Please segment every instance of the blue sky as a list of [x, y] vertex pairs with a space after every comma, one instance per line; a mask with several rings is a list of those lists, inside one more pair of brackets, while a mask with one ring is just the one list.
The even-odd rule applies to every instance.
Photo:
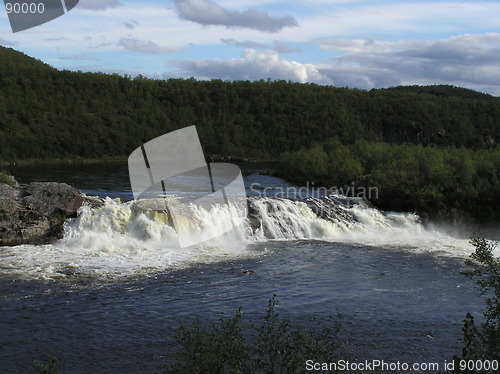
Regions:
[[500, 1], [336, 0], [285, 1], [262, 0], [80, 0], [79, 5], [64, 16], [38, 27], [13, 34], [5, 11], [0, 12], [0, 44], [24, 52], [57, 68], [64, 69], [150, 76], [154, 78], [193, 77], [200, 79], [251, 80], [272, 78], [366, 89], [412, 84], [453, 84], [500, 96]]

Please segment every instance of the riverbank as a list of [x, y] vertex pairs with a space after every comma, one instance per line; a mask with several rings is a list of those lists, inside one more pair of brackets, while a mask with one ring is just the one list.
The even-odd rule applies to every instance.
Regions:
[[127, 161], [127, 157], [110, 157], [93, 158], [89, 158], [75, 157], [62, 159], [54, 158], [28, 159], [23, 159], [12, 161], [0, 160], [0, 167], [7, 168], [11, 166], [23, 166], [46, 165], [73, 165], [71, 164], [80, 165], [102, 164], [123, 163]]
[[[107, 156], [109, 157], [92, 158], [72, 157], [64, 159], [54, 158], [28, 159], [23, 159], [11, 161], [0, 160], [0, 167], [7, 168], [11, 166], [23, 166], [46, 165], [82, 165], [123, 163], [127, 163], [128, 157], [122, 156]], [[262, 158], [251, 158], [229, 155], [210, 154], [206, 156], [207, 162], [221, 162], [236, 163], [243, 162], [248, 163], [271, 162], [276, 162], [276, 159]]]

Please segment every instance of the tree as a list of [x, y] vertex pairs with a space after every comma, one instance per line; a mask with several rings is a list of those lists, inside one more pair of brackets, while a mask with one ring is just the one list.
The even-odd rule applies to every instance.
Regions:
[[471, 260], [466, 261], [473, 267], [473, 272], [468, 275], [475, 278], [480, 291], [482, 295], [487, 295], [486, 302], [485, 321], [477, 326], [473, 317], [469, 312], [464, 321], [463, 333], [464, 346], [462, 352], [462, 356], [455, 358], [455, 371], [462, 373], [485, 373], [491, 371], [476, 367], [468, 367], [464, 370], [460, 370], [460, 362], [482, 362], [495, 360], [500, 364], [500, 258], [495, 257], [493, 253], [496, 248], [496, 244], [483, 238], [475, 237], [470, 240], [475, 249], [471, 256]]

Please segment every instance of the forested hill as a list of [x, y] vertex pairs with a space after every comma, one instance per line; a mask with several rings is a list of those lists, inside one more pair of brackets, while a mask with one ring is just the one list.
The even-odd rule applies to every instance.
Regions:
[[429, 94], [441, 97], [455, 97], [469, 99], [496, 99], [490, 95], [485, 93], [479, 92], [469, 89], [448, 85], [418, 86], [414, 85], [412, 86], [403, 86], [393, 87], [386, 89], [397, 92], [408, 92], [425, 94]]
[[462, 146], [476, 149], [492, 147], [500, 140], [500, 99], [472, 91], [446, 86], [408, 87], [367, 91], [310, 84], [301, 84], [282, 81], [233, 82], [174, 79], [163, 81], [104, 74], [60, 71], [12, 49], [0, 47], [0, 161], [11, 161], [23, 159], [83, 157], [126, 156], [143, 142], [175, 129], [196, 124], [203, 144], [207, 153], [260, 158], [276, 158], [283, 152], [308, 148], [328, 138], [338, 138], [343, 144], [351, 144], [361, 140], [432, 145]]

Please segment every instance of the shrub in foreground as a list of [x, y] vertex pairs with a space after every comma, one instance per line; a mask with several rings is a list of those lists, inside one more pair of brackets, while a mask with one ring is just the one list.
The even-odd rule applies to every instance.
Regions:
[[486, 302], [487, 309], [484, 313], [485, 320], [479, 325], [477, 325], [472, 315], [468, 313], [464, 321], [463, 332], [463, 338], [464, 344], [461, 357], [455, 357], [455, 372], [471, 374], [480, 373], [488, 373], [492, 372], [489, 368], [480, 367], [483, 365], [464, 365], [464, 363], [490, 363], [495, 361], [500, 364], [500, 258], [495, 257], [493, 253], [496, 248], [494, 243], [483, 238], [472, 238], [470, 242], [474, 245], [475, 249], [467, 263], [473, 267], [473, 271], [468, 276], [475, 278], [482, 295], [487, 295]]
[[333, 317], [325, 324], [313, 319], [309, 320], [306, 327], [296, 325], [289, 319], [280, 317], [276, 310], [277, 300], [273, 297], [269, 302], [267, 312], [262, 323], [255, 325], [246, 330], [243, 325], [243, 313], [240, 307], [233, 316], [228, 318], [222, 317], [217, 323], [204, 327], [199, 319], [188, 326], [181, 324], [175, 337], [176, 349], [172, 356], [172, 362], [169, 372], [174, 373], [200, 373], [214, 374], [237, 373], [264, 373], [268, 374], [304, 372], [306, 360], [312, 359], [318, 362], [332, 362], [340, 358], [339, 348], [341, 344], [338, 335], [340, 328], [340, 315]]

